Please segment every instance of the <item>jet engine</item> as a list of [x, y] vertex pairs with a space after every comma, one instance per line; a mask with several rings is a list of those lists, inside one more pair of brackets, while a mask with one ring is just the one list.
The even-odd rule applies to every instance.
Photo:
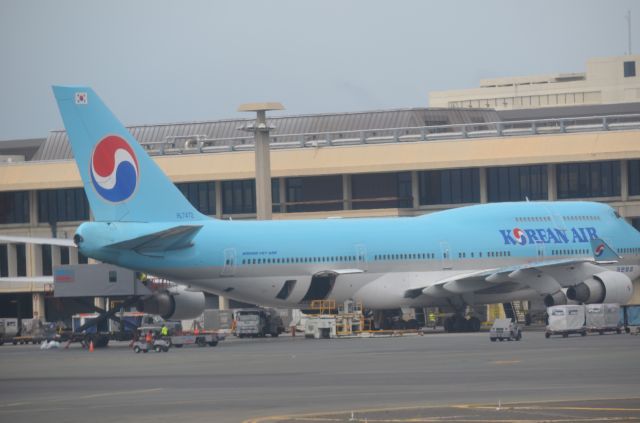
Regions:
[[151, 296], [139, 301], [136, 307], [138, 311], [158, 315], [167, 320], [186, 320], [193, 319], [199, 316], [203, 313], [205, 306], [205, 297], [203, 292], [194, 292], [183, 289], [178, 291], [162, 291], [156, 292]]
[[569, 299], [588, 304], [595, 303], [613, 303], [626, 304], [632, 296], [633, 292], [632, 283], [628, 276], [622, 273], [611, 271], [605, 271], [594, 275], [590, 278], [574, 286], [567, 289], [567, 296]]
[[553, 293], [546, 295], [543, 300], [546, 307], [549, 307], [557, 305], [563, 305], [567, 304], [567, 296], [564, 291], [561, 289]]

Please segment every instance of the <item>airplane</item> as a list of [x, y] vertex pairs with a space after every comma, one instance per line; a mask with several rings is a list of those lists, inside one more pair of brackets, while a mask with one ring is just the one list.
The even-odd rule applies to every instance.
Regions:
[[405, 307], [437, 307], [454, 312], [444, 323], [447, 331], [479, 331], [481, 321], [476, 317], [464, 318], [466, 307], [522, 300], [544, 301], [547, 306], [576, 301], [581, 303], [628, 302], [633, 293], [632, 280], [640, 276], [640, 234], [608, 205], [586, 201], [490, 203], [457, 208], [415, 217], [260, 221], [223, 221], [202, 214], [194, 208], [90, 87], [56, 86], [52, 87], [95, 220], [80, 224], [72, 240], [86, 257], [171, 280], [188, 288], [180, 294], [148, 301], [148, 307], [171, 317], [199, 307], [202, 302], [189, 300], [187, 293], [200, 294], [208, 292], [245, 302], [284, 308], [304, 308], [313, 300], [359, 301], [370, 310], [387, 310]]

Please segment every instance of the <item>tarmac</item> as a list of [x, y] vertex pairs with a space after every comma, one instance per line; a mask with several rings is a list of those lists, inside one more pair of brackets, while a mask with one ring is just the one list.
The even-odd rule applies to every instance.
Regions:
[[0, 415], [3, 422], [191, 422], [491, 422], [501, 421], [538, 422], [585, 422], [640, 421], [640, 336], [617, 334], [544, 338], [544, 332], [524, 332], [521, 342], [489, 342], [488, 333], [460, 334], [428, 333], [424, 336], [406, 336], [381, 338], [316, 340], [285, 336], [261, 339], [229, 339], [214, 347], [186, 347], [163, 353], [134, 354], [125, 343], [116, 343], [91, 353], [75, 344], [67, 350], [40, 350], [38, 345], [0, 346]]

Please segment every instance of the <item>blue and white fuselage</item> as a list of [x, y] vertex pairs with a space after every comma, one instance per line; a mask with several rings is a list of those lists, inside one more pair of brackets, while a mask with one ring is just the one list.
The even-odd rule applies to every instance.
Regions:
[[436, 305], [459, 307], [523, 299], [546, 298], [549, 303], [566, 302], [566, 294], [581, 302], [626, 302], [632, 296], [632, 279], [639, 277], [640, 234], [605, 204], [586, 202], [532, 202], [488, 204], [459, 208], [411, 218], [343, 219], [279, 221], [221, 221], [202, 215], [191, 205], [89, 87], [53, 87], [95, 220], [81, 225], [74, 237], [81, 252], [89, 257], [159, 276], [185, 285], [251, 303], [292, 307], [299, 307], [314, 299], [356, 300], [373, 309]]

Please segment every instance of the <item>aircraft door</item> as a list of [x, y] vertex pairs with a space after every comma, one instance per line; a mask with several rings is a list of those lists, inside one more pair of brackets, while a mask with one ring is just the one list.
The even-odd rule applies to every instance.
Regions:
[[542, 242], [538, 242], [537, 244], [536, 242], [537, 257], [537, 261], [543, 261], [545, 256], [545, 244]]
[[235, 272], [236, 262], [236, 250], [233, 248], [228, 248], [224, 250], [224, 265], [220, 276], [234, 276]]
[[367, 261], [366, 259], [367, 255], [366, 246], [363, 244], [359, 244], [355, 246], [356, 252], [356, 264], [359, 269], [366, 271], [367, 269]]
[[451, 250], [448, 242], [443, 241], [441, 242], [440, 243], [441, 255], [441, 259], [442, 269], [444, 270], [448, 270], [452, 269], [451, 258]]

